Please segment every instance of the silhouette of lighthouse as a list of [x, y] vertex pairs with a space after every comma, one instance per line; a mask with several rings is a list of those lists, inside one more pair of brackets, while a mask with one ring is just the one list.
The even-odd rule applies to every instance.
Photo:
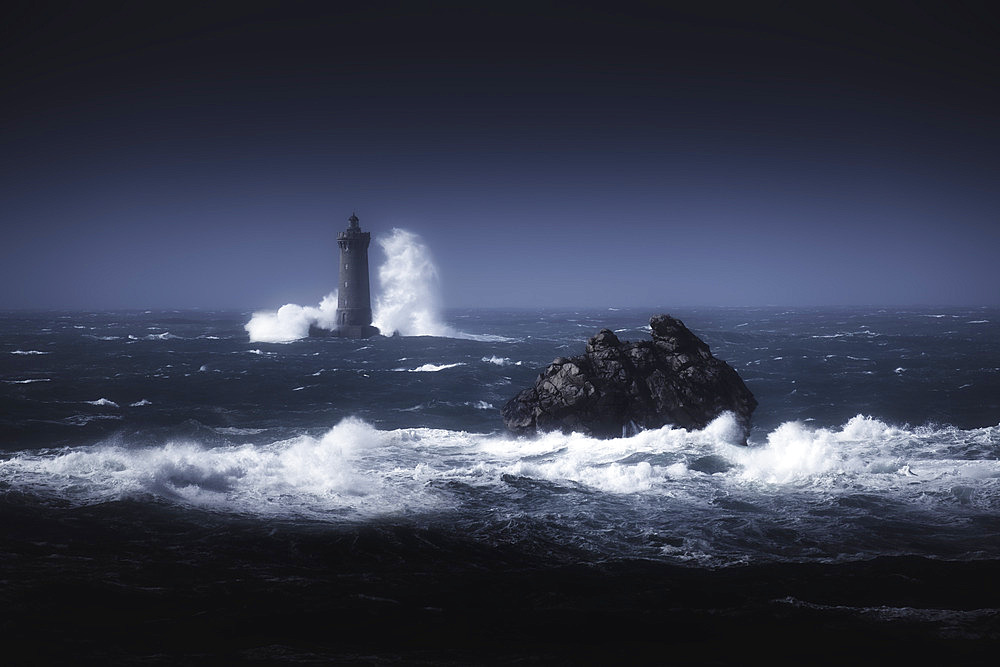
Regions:
[[370, 232], [362, 232], [356, 215], [352, 213], [347, 230], [338, 233], [338, 244], [340, 251], [338, 306], [336, 314], [337, 335], [346, 338], [368, 338], [379, 333], [378, 328], [372, 326], [372, 315], [369, 276], [368, 253], [371, 237]]

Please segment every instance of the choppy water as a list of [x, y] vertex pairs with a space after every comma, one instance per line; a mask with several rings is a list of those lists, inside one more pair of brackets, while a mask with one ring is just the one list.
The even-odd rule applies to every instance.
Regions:
[[[608, 326], [632, 341], [648, 336], [648, 311], [453, 311], [445, 319], [454, 337], [396, 336], [369, 340], [307, 339], [283, 344], [250, 342], [244, 327], [250, 314], [184, 312], [6, 314], [0, 322], [0, 509], [20, 526], [45, 525], [43, 536], [28, 531], [7, 541], [7, 578], [28, 591], [37, 570], [22, 564], [27, 542], [61, 544], [65, 535], [112, 525], [111, 544], [126, 543], [134, 532], [155, 543], [171, 534], [198, 559], [226, 551], [242, 531], [304, 530], [340, 536], [379, 530], [378, 546], [402, 563], [424, 560], [429, 542], [438, 558], [489, 569], [507, 558], [495, 550], [516, 549], [521, 569], [600, 563], [659, 563], [697, 568], [862, 563], [881, 558], [919, 558], [960, 563], [994, 562], [1000, 554], [1000, 309], [692, 309], [673, 311], [739, 372], [759, 400], [749, 447], [740, 446], [728, 416], [697, 432], [666, 428], [606, 442], [568, 433], [518, 439], [504, 432], [499, 409], [553, 358], [581, 353], [587, 337]], [[130, 557], [161, 568], [163, 552], [131, 548]], [[366, 555], [342, 555], [347, 572], [369, 568]], [[260, 568], [279, 579], [278, 566], [266, 558]]]

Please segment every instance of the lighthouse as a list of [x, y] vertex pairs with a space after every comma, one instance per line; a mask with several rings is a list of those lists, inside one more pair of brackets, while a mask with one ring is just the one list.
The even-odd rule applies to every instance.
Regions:
[[368, 256], [371, 234], [361, 231], [358, 217], [352, 213], [347, 230], [338, 233], [338, 245], [340, 249], [338, 304], [336, 315], [337, 336], [347, 338], [368, 338], [378, 334], [380, 330], [372, 325]]

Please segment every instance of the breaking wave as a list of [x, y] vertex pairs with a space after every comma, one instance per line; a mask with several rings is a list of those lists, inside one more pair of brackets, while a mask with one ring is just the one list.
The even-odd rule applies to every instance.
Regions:
[[338, 292], [334, 291], [323, 298], [318, 307], [305, 307], [294, 304], [287, 304], [275, 311], [256, 311], [244, 328], [248, 332], [250, 342], [287, 343], [307, 337], [311, 326], [327, 329], [335, 329]]
[[84, 402], [95, 406], [104, 407], [112, 407], [117, 408], [120, 406], [115, 402], [103, 397], [97, 400], [89, 401]]
[[[245, 429], [220, 430], [237, 442], [213, 448], [197, 442], [179, 441], [153, 447], [117, 442], [68, 449], [14, 453], [0, 463], [0, 485], [82, 504], [151, 496], [184, 505], [205, 506], [222, 511], [273, 516], [306, 517], [335, 522], [406, 513], [495, 511], [543, 517], [556, 514], [614, 551], [630, 548], [620, 534], [623, 511], [632, 524], [678, 536], [661, 549], [668, 557], [744, 558], [748, 540], [761, 549], [797, 550], [798, 557], [833, 556], [821, 547], [830, 531], [838, 531], [837, 547], [858, 555], [910, 549], [914, 538], [908, 534], [894, 542], [896, 526], [953, 525], [956, 511], [1000, 512], [1000, 426], [970, 430], [951, 428], [899, 428], [860, 414], [838, 429], [812, 429], [799, 422], [787, 422], [750, 447], [739, 445], [739, 429], [732, 415], [724, 415], [700, 431], [664, 428], [604, 441], [577, 434], [549, 433], [530, 438], [426, 428], [381, 431], [357, 419], [346, 419], [323, 434], [299, 436], [262, 445], [239, 443]], [[888, 528], [877, 534], [884, 544], [872, 544], [872, 522], [885, 522]], [[764, 532], [760, 525], [781, 526]]]

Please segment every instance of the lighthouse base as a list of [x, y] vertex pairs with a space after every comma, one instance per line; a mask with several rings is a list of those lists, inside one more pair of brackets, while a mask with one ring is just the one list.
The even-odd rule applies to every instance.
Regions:
[[369, 325], [346, 325], [334, 330], [326, 329], [311, 325], [309, 331], [309, 338], [319, 338], [336, 337], [356, 339], [366, 339], [380, 334], [380, 330], [376, 327]]
[[380, 330], [376, 327], [369, 325], [341, 325], [333, 335], [343, 338], [363, 339], [370, 338], [379, 334]]

